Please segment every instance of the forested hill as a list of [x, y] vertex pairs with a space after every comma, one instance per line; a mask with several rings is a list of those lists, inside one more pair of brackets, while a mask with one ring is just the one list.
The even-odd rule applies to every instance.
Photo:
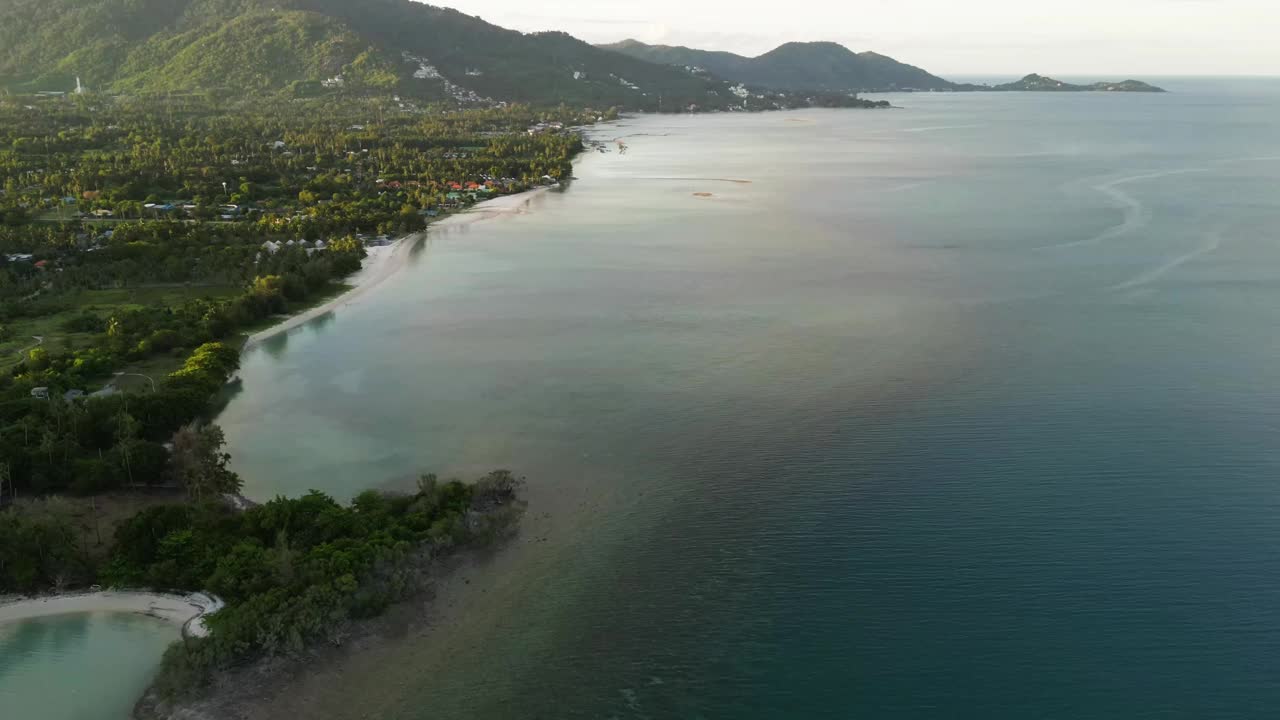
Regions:
[[403, 0], [0, 0], [0, 87], [18, 91], [71, 90], [77, 76], [92, 90], [127, 92], [223, 91], [238, 95], [261, 92], [394, 91], [415, 97], [460, 98], [625, 107], [631, 109], [669, 109], [722, 104], [734, 100], [725, 83], [709, 77], [603, 50], [561, 33], [521, 34], [454, 11]]
[[725, 52], [716, 52], [680, 47], [645, 44], [632, 39], [601, 47], [638, 59], [676, 66], [701, 68], [733, 82], [782, 91], [824, 90], [829, 91], [928, 90], [955, 90], [961, 87], [918, 68], [873, 52], [855, 53], [841, 45], [829, 42], [787, 43], [766, 54], [752, 58]]

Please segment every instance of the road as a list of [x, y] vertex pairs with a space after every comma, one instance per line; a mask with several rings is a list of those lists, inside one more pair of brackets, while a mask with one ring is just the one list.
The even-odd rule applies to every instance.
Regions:
[[31, 336], [36, 342], [29, 346], [23, 348], [17, 351], [18, 358], [24, 358], [28, 352], [42, 345], [44, 341], [44, 336]]

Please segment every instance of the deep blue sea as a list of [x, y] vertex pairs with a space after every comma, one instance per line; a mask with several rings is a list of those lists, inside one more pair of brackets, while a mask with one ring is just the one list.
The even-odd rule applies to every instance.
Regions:
[[889, 96], [900, 109], [635, 118], [591, 131], [614, 151], [582, 157], [575, 182], [492, 221], [434, 229], [401, 272], [320, 320], [247, 354], [239, 393], [220, 419], [251, 495], [406, 486], [418, 472], [469, 475], [504, 466], [528, 476], [530, 511], [520, 540], [443, 591], [435, 627], [369, 648], [289, 692], [276, 717], [424, 719], [1007, 719], [1272, 718], [1280, 715], [1280, 80], [1159, 80], [1171, 94], [929, 94]]

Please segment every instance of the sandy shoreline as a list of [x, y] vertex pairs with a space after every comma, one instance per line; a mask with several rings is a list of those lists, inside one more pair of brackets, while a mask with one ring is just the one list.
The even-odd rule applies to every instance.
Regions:
[[136, 591], [99, 591], [49, 596], [0, 598], [0, 625], [11, 622], [69, 614], [103, 612], [141, 614], [180, 626], [186, 636], [201, 637], [207, 635], [208, 631], [203, 622], [203, 615], [215, 612], [224, 606], [220, 599], [199, 593], [184, 596]]
[[362, 268], [347, 280], [351, 288], [326, 302], [285, 320], [263, 331], [250, 335], [244, 346], [245, 351], [279, 334], [289, 332], [350, 302], [392, 277], [405, 266], [415, 246], [426, 237], [430, 229], [461, 226], [508, 215], [525, 213], [527, 205], [536, 197], [553, 188], [540, 187], [527, 191], [483, 201], [462, 212], [456, 213], [429, 225], [427, 230], [398, 238], [391, 245], [367, 248], [367, 257]]

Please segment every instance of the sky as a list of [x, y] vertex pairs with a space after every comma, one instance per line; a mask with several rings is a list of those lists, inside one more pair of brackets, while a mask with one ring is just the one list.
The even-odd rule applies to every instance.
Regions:
[[1280, 0], [831, 0], [782, 2], [759, 0], [430, 0], [431, 4], [454, 8], [505, 27], [525, 31], [562, 30], [595, 44], [633, 38], [650, 43], [681, 45], [756, 55], [787, 41], [831, 40], [858, 51], [874, 50], [945, 76], [1019, 76], [1030, 72], [1066, 76], [1251, 75], [1280, 76]]

